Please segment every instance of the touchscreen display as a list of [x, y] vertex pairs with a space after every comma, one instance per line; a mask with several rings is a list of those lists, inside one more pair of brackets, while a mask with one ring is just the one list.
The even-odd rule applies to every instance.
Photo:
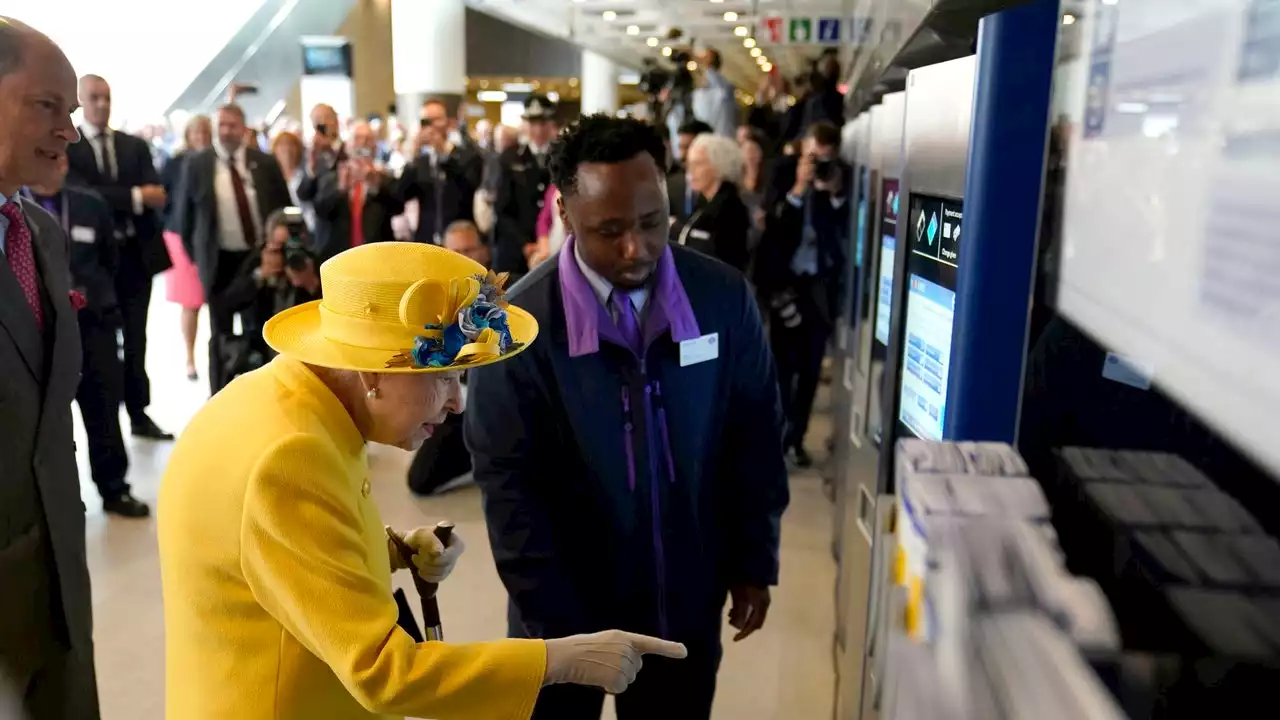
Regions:
[[962, 223], [962, 205], [959, 201], [912, 194], [908, 229], [910, 252], [907, 262], [908, 291], [906, 307], [899, 420], [908, 432], [925, 439], [942, 440], [946, 414], [946, 401]]

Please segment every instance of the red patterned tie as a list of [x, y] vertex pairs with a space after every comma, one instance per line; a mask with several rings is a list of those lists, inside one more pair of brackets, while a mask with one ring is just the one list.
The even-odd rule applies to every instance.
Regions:
[[36, 320], [37, 326], [43, 328], [43, 308], [41, 303], [31, 234], [20, 208], [16, 202], [10, 201], [0, 207], [0, 214], [8, 220], [4, 248], [10, 267], [17, 279]]

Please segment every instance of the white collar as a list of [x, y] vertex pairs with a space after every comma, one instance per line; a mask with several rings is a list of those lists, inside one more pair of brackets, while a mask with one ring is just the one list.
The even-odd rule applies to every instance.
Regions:
[[81, 127], [81, 134], [90, 140], [94, 140], [101, 136], [110, 137], [113, 132], [111, 128], [100, 129], [93, 125], [87, 123]]
[[212, 145], [218, 158], [223, 161], [231, 159], [235, 161], [237, 165], [243, 165], [245, 160], [246, 152], [246, 146], [242, 145], [233, 153], [228, 153], [226, 149], [219, 142], [215, 141]]
[[[616, 289], [613, 284], [588, 266], [583, 259], [579, 250], [579, 241], [575, 237], [573, 245], [573, 252], [575, 261], [603, 307], [612, 311], [609, 307], [610, 297]], [[646, 304], [649, 292], [646, 286], [626, 293], [638, 312], [643, 310]]]

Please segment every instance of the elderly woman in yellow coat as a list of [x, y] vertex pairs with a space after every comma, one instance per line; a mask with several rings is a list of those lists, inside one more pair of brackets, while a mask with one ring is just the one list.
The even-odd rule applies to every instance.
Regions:
[[[537, 321], [502, 298], [504, 281], [468, 259], [438, 247], [413, 243], [378, 243], [350, 249], [321, 266], [324, 299], [286, 311], [267, 322], [264, 339], [281, 354], [268, 365], [233, 382], [197, 413], [174, 448], [160, 491], [158, 514], [166, 631], [166, 713], [171, 720], [342, 719], [406, 715], [439, 719], [500, 720], [529, 718], [541, 686], [565, 681], [621, 692], [635, 678], [644, 652], [683, 657], [682, 645], [616, 631], [544, 641], [511, 639], [479, 644], [417, 643], [398, 626], [390, 574], [403, 566], [371, 498], [365, 446], [370, 441], [413, 450], [452, 412], [461, 412], [460, 375], [464, 369], [507, 359], [535, 340]], [[412, 569], [429, 582], [444, 580], [463, 547], [456, 537], [447, 546], [422, 527], [398, 538], [413, 550]]]

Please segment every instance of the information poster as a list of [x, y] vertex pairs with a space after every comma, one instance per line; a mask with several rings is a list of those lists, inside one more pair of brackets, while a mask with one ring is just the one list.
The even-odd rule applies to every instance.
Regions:
[[913, 194], [910, 215], [910, 255], [907, 262], [908, 288], [906, 307], [899, 420], [906, 430], [918, 437], [931, 440], [943, 439], [955, 303], [956, 279], [962, 233], [963, 209], [958, 201]]
[[889, 337], [893, 291], [893, 275], [895, 263], [898, 213], [899, 209], [899, 180], [887, 177], [883, 182], [882, 200], [883, 204], [880, 232], [881, 240], [881, 249], [878, 270], [879, 277], [874, 332], [875, 339], [882, 346], [887, 346]]

